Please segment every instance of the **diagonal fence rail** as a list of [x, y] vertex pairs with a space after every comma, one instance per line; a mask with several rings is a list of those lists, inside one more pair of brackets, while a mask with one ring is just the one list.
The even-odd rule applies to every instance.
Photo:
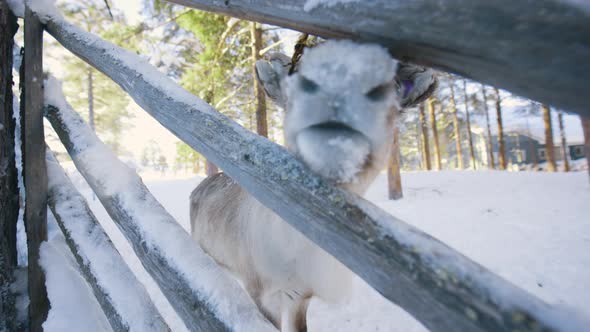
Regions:
[[[574, 314], [550, 306], [504, 280], [435, 239], [383, 211], [359, 197], [330, 186], [310, 171], [281, 147], [241, 127], [174, 83], [138, 56], [100, 39], [68, 23], [56, 14], [39, 9], [38, 14], [44, 19], [47, 31], [65, 47], [115, 81], [144, 109], [179, 138], [214, 162], [260, 201], [279, 215], [313, 241], [341, 261], [388, 299], [398, 304], [433, 331], [512, 331], [516, 330], [547, 331], [579, 331], [589, 323]], [[76, 143], [66, 138], [63, 142], [68, 146]]]
[[106, 234], [90, 209], [85, 199], [77, 190], [55, 158], [52, 152], [47, 148], [46, 164], [48, 171], [48, 204], [59, 226], [84, 278], [91, 287], [96, 298], [114, 331], [145, 331], [164, 332], [171, 331], [152, 302], [145, 288], [136, 278]]

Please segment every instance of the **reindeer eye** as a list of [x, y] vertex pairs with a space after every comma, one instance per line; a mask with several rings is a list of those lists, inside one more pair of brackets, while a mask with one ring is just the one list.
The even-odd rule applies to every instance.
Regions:
[[319, 88], [319, 86], [314, 82], [302, 76], [300, 76], [300, 86], [302, 90], [308, 93], [315, 93]]
[[387, 95], [391, 86], [390, 83], [386, 83], [378, 86], [369, 91], [366, 95], [369, 99], [376, 102], [378, 101], [382, 101]]

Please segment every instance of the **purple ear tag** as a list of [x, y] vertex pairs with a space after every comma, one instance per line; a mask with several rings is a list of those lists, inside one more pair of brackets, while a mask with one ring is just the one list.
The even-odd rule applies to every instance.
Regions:
[[403, 93], [403, 98], [406, 98], [411, 91], [414, 87], [414, 82], [410, 80], [403, 80], [402, 82], [404, 90]]

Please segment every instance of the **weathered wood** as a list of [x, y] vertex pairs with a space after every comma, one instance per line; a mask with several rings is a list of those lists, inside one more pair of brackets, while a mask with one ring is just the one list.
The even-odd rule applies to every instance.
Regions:
[[83, 196], [77, 191], [51, 152], [48, 151], [46, 161], [49, 179], [48, 184], [48, 202], [59, 227], [64, 235], [66, 243], [74, 256], [82, 275], [92, 289], [95, 296], [114, 331], [171, 331], [152, 302], [144, 286], [138, 281], [108, 237], [92, 212]]
[[[328, 252], [345, 264], [384, 296], [402, 307], [433, 331], [511, 331], [518, 330], [577, 331], [588, 326], [586, 320], [559, 308], [551, 307], [499, 277], [428, 235], [394, 217], [359, 197], [330, 186], [281, 147], [247, 130], [216, 111], [202, 100], [190, 94], [148, 64], [138, 56], [80, 30], [59, 19], [48, 19], [47, 29], [61, 44], [111, 78], [130, 94], [139, 105], [182, 140], [214, 162], [255, 197]], [[115, 210], [114, 216], [118, 216], [116, 195], [106, 205]]]
[[24, 179], [26, 196], [25, 209], [25, 225], [27, 234], [29, 295], [30, 299], [29, 310], [29, 328], [30, 332], [42, 331], [42, 325], [47, 317], [49, 306], [45, 284], [45, 275], [39, 263], [40, 244], [47, 239], [47, 222], [46, 218], [47, 204], [47, 180], [45, 162], [45, 147], [43, 121], [43, 72], [42, 63], [43, 29], [39, 20], [27, 5], [25, 10], [24, 37], [25, 50], [24, 61], [25, 70], [24, 77], [24, 102], [25, 106], [24, 123]]
[[10, 285], [13, 279], [13, 271], [17, 264], [16, 229], [19, 207], [19, 194], [17, 172], [15, 161], [15, 121], [13, 117], [14, 110], [12, 89], [13, 37], [17, 30], [17, 21], [5, 1], [0, 1], [0, 60], [0, 109], [0, 318], [0, 331], [15, 331], [17, 327], [16, 318], [15, 299], [10, 289]]
[[[46, 115], [72, 158], [77, 168], [92, 188], [106, 210], [130, 243], [141, 263], [151, 276], [190, 331], [276, 331], [273, 325], [265, 319], [243, 289], [207, 255], [202, 251], [189, 235], [156, 200], [143, 183], [140, 177], [112, 154], [70, 106], [61, 109], [51, 106], [46, 106]], [[96, 173], [98, 169], [109, 169], [107, 176], [116, 176], [116, 185]], [[101, 158], [87, 158], [98, 151]], [[205, 286], [223, 288], [221, 289], [204, 289]], [[172, 245], [169, 241], [176, 241]]]
[[585, 86], [590, 79], [590, 23], [590, 5], [584, 1], [558, 0], [504, 0], [484, 1], [462, 0], [433, 0], [413, 1], [391, 0], [356, 1], [351, 4], [342, 2], [329, 6], [319, 5], [306, 12], [304, 8], [308, 0], [167, 0], [174, 3], [237, 17], [281, 26], [325, 37], [346, 38], [379, 43], [390, 48], [392, 54], [399, 58], [457, 73], [475, 80], [506, 89], [518, 94], [562, 108], [590, 116], [590, 110], [587, 105]]

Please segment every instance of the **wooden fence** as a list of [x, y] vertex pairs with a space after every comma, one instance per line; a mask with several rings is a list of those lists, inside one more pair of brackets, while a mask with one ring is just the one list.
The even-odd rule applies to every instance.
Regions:
[[[383, 211], [364, 199], [329, 185], [279, 146], [243, 128], [173, 82], [138, 56], [71, 25], [52, 9], [27, 7], [24, 26], [35, 30], [25, 36], [25, 60], [25, 102], [30, 123], [25, 126], [25, 176], [29, 209], [43, 208], [48, 196], [46, 188], [30, 179], [46, 183], [45, 153], [40, 110], [43, 100], [37, 88], [42, 73], [35, 63], [41, 63], [37, 16], [43, 21], [45, 30], [66, 48], [119, 84], [139, 105], [180, 139], [215, 163], [249, 192], [306, 236], [342, 262], [389, 300], [401, 306], [432, 331], [579, 331], [590, 325], [585, 319], [559, 308], [552, 307], [499, 277], [435, 239]], [[273, 326], [263, 317], [243, 290], [204, 253], [150, 194], [137, 175], [113, 156], [63, 99], [55, 98], [59, 87], [53, 82], [45, 85], [53, 90], [44, 102], [46, 115], [80, 171], [130, 243], [146, 269], [154, 279], [188, 328], [197, 331], [237, 330], [250, 331], [274, 330]], [[346, 5], [329, 8], [309, 8], [309, 13], [292, 11], [293, 4], [303, 7], [305, 2], [269, 1], [187, 1], [181, 3], [332, 36], [350, 36], [362, 40], [377, 41], [388, 46], [407, 45], [397, 55], [417, 54], [415, 59], [453, 69], [469, 68], [477, 79], [498, 69], [498, 58], [468, 54], [466, 47], [453, 51], [422, 40], [420, 46], [402, 43], [425, 27], [407, 26], [408, 35], [386, 40], [378, 36], [380, 19], [393, 22], [404, 14], [418, 16], [421, 10], [434, 9], [434, 1], [425, 1], [408, 12], [389, 12], [391, 16], [370, 16], [378, 8], [393, 10], [397, 1], [355, 2], [356, 9], [375, 24], [352, 27], [349, 33], [344, 28], [352, 14]], [[58, 205], [68, 201], [79, 207], [88, 228], [103, 234], [84, 202], [64, 177], [58, 165], [51, 159], [48, 166], [51, 171], [49, 201], [83, 272], [115, 330], [133, 328], [114, 299], [105, 299], [106, 288], [91, 259], [69, 229], [71, 215], [60, 213]], [[544, 79], [543, 89], [526, 88], [521, 91], [578, 108], [577, 103], [567, 104], [571, 91], [553, 90], [553, 83], [578, 89], [568, 70], [538, 73], [524, 70], [530, 79]], [[47, 300], [44, 295], [42, 270], [30, 268], [31, 331], [39, 331], [47, 311]], [[531, 54], [518, 47], [526, 56], [502, 60], [511, 64], [488, 79], [519, 90], [522, 82], [509, 79], [521, 75], [517, 66]], [[35, 254], [44, 235], [44, 213], [28, 213], [28, 232], [37, 230], [39, 234], [30, 237], [29, 250]], [[588, 14], [584, 11], [575, 11], [564, 1], [542, 0], [543, 4], [557, 6], [556, 18], [569, 14], [575, 25]], [[468, 17], [475, 19], [482, 8], [469, 1], [447, 0], [448, 4], [464, 5]], [[105, 167], [114, 168], [126, 177], [125, 185], [110, 185]], [[166, 323], [156, 316], [152, 322], [155, 330], [167, 330]], [[499, 42], [503, 29], [485, 35]], [[578, 60], [574, 55], [564, 60], [568, 66]], [[179, 240], [172, 245], [164, 241], [169, 235]], [[90, 158], [95, 151], [101, 151], [101, 160]], [[457, 45], [468, 45], [467, 40], [459, 38]], [[143, 287], [131, 280], [140, 294]], [[549, 79], [550, 73], [557, 76], [556, 83]], [[109, 240], [100, 235], [107, 248]], [[323, 17], [330, 25], [318, 22]], [[112, 256], [117, 257], [117, 251], [110, 249]], [[525, 4], [514, 0], [510, 4]]]

